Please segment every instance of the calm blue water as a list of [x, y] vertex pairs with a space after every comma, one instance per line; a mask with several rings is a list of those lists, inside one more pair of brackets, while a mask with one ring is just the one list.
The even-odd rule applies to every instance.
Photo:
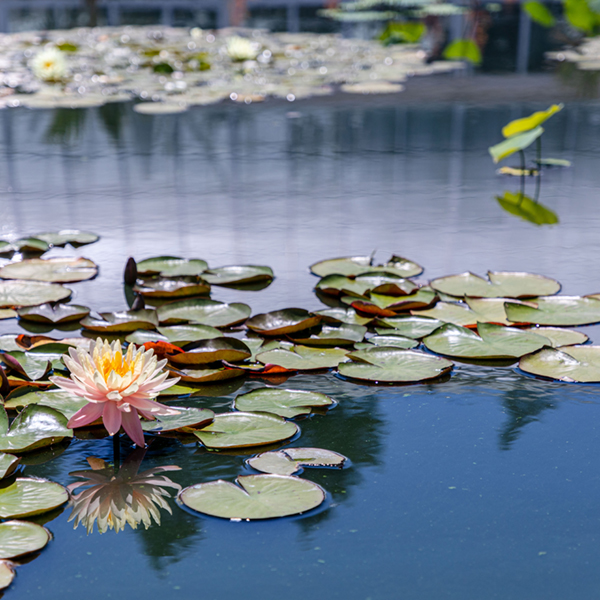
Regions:
[[[600, 292], [597, 273], [600, 244], [598, 212], [600, 105], [593, 103], [572, 104], [546, 124], [544, 155], [573, 160], [573, 169], [548, 172], [543, 182], [541, 200], [560, 215], [560, 226], [540, 229], [502, 212], [493, 196], [518, 184], [497, 176], [486, 147], [500, 140], [500, 127], [509, 120], [546, 106], [521, 104], [478, 107], [470, 104], [385, 106], [305, 103], [199, 108], [182, 115], [158, 118], [136, 115], [127, 105], [70, 114], [20, 110], [0, 111], [0, 231], [5, 236], [73, 226], [103, 235], [99, 243], [66, 253], [91, 257], [102, 266], [97, 280], [74, 285], [75, 301], [103, 311], [126, 308], [121, 275], [126, 258], [166, 254], [206, 258], [211, 266], [240, 263], [270, 264], [278, 277], [264, 292], [214, 291], [214, 299], [248, 301], [255, 313], [291, 306], [320, 309], [307, 266], [321, 258], [377, 252], [382, 261], [395, 252], [425, 265], [424, 279], [469, 270], [530, 270], [560, 279], [567, 294]], [[325, 510], [301, 518], [237, 524], [190, 515], [171, 502], [173, 515], [163, 512], [161, 527], [89, 535], [67, 523], [69, 509], [47, 524], [55, 538], [36, 560], [21, 567], [6, 598], [230, 598], [432, 599], [571, 600], [596, 597], [600, 584], [597, 560], [600, 537], [598, 387], [543, 382], [521, 375], [514, 367], [486, 368], [458, 364], [448, 383], [382, 388], [350, 384], [331, 375], [293, 376], [285, 387], [323, 391], [339, 401], [333, 411], [298, 422], [303, 433], [292, 445], [325, 447], [347, 455], [353, 464], [346, 471], [308, 470], [302, 475], [320, 484], [330, 493]], [[176, 464], [183, 469], [169, 475], [182, 485], [248, 473], [243, 456], [214, 456], [193, 445], [157, 442], [151, 446], [141, 469]], [[111, 440], [75, 440], [61, 456], [50, 462], [25, 467], [25, 474], [48, 477], [65, 485], [76, 481], [68, 472], [86, 468], [88, 455], [112, 460]], [[226, 411], [235, 395], [257, 385], [255, 381], [223, 395], [198, 399], [188, 404]], [[15, 321], [3, 321], [1, 332], [20, 331]], [[583, 328], [596, 341], [600, 341], [597, 327]]]

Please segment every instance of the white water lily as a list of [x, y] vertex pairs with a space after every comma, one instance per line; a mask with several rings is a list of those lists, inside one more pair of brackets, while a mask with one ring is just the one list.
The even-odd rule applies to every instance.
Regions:
[[234, 36], [227, 39], [226, 46], [227, 52], [232, 61], [239, 61], [254, 60], [257, 56], [260, 49], [260, 45], [245, 38], [238, 36]]
[[59, 81], [65, 77], [68, 73], [67, 64], [64, 53], [56, 48], [49, 48], [37, 53], [33, 58], [30, 63], [31, 68], [35, 76], [39, 79], [45, 81]]

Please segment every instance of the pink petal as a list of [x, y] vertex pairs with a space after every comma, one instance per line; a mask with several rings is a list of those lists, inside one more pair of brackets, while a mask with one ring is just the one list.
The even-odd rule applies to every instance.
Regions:
[[70, 428], [81, 427], [92, 423], [102, 416], [104, 409], [103, 404], [93, 403], [86, 405], [74, 414], [68, 422], [67, 426]]
[[122, 424], [122, 412], [117, 407], [115, 403], [109, 401], [104, 404], [103, 417], [103, 423], [110, 436], [117, 434]]
[[136, 410], [132, 410], [129, 412], [122, 412], [122, 424], [125, 431], [130, 438], [134, 441], [136, 445], [143, 448], [145, 446], [144, 435], [138, 414]]

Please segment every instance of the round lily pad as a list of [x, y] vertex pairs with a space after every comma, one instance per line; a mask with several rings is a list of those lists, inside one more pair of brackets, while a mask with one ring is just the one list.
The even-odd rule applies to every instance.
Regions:
[[203, 280], [198, 278], [184, 277], [186, 278], [175, 279], [163, 278], [154, 280], [148, 279], [137, 283], [134, 287], [134, 291], [147, 298], [164, 298], [169, 299], [208, 295], [210, 292], [210, 284]]
[[203, 445], [212, 449], [226, 449], [250, 447], [275, 443], [291, 438], [299, 432], [298, 426], [278, 416], [267, 414], [244, 412], [234, 412], [232, 413], [224, 413], [215, 415], [213, 423], [201, 430], [193, 432]]
[[41, 391], [37, 390], [24, 393], [13, 393], [10, 397], [6, 399], [4, 405], [6, 409], [19, 409], [26, 406], [35, 405], [50, 407], [62, 414], [69, 419], [79, 410], [88, 404], [88, 400], [62, 390], [55, 390]]
[[155, 331], [149, 330], [137, 330], [132, 333], [126, 336], [125, 341], [129, 343], [133, 343], [137, 345], [143, 345], [148, 342], [156, 343], [159, 342], [163, 342], [170, 343], [167, 337]]
[[323, 325], [318, 333], [314, 333], [308, 337], [305, 337], [307, 332], [303, 331], [297, 333], [290, 337], [294, 342], [309, 346], [321, 346], [328, 347], [350, 345], [362, 341], [367, 331], [366, 327], [358, 325], [341, 324], [336, 326]]
[[278, 415], [287, 418], [293, 418], [300, 415], [310, 414], [313, 407], [331, 407], [335, 402], [324, 394], [316, 392], [273, 388], [260, 388], [238, 396], [234, 402], [234, 408], [239, 411], [258, 412], [265, 412]]
[[309, 481], [293, 477], [277, 475], [250, 475], [237, 477], [237, 485], [221, 480], [198, 484], [185, 488], [178, 496], [179, 501], [190, 509], [212, 516], [236, 520], [251, 520], [283, 517], [306, 512], [319, 506], [325, 500], [325, 491], [319, 486]]
[[479, 323], [477, 329], [477, 333], [469, 329], [449, 323], [441, 327], [428, 337], [424, 338], [423, 342], [429, 350], [441, 354], [454, 357], [480, 359], [494, 359], [517, 358], [550, 345], [549, 340], [537, 334], [498, 325]]
[[62, 486], [54, 482], [38, 478], [17, 478], [15, 482], [8, 486], [0, 488], [0, 518], [5, 519], [31, 517], [54, 509], [65, 503], [69, 498], [67, 490]]
[[458, 275], [443, 277], [432, 280], [430, 284], [433, 289], [452, 296], [461, 297], [467, 296], [492, 298], [494, 297], [521, 298], [552, 295], [558, 293], [561, 287], [559, 282], [553, 279], [535, 274], [519, 272], [488, 272], [489, 281], [469, 272]]
[[208, 325], [214, 327], [228, 327], [244, 321], [250, 316], [251, 310], [248, 305], [241, 303], [226, 303], [205, 299], [190, 299], [166, 304], [157, 309], [160, 325], [173, 325], [190, 322]]
[[56, 232], [46, 232], [36, 235], [35, 237], [44, 241], [53, 246], [64, 246], [68, 244], [77, 247], [93, 243], [99, 239], [99, 236], [93, 233], [77, 230], [63, 230]]
[[526, 304], [518, 304], [510, 302], [505, 302], [505, 308], [508, 319], [513, 322], [555, 326], [573, 326], [589, 324], [600, 322], [600, 300], [593, 297], [569, 296], [551, 296], [553, 297], [537, 298]]
[[89, 315], [90, 309], [84, 306], [78, 305], [45, 303], [38, 306], [21, 308], [17, 311], [20, 318], [25, 320], [53, 325], [60, 325], [67, 323], [78, 321]]
[[256, 359], [261, 363], [267, 365], [276, 365], [286, 369], [296, 371], [329, 369], [336, 367], [341, 361], [346, 360], [347, 350], [336, 348], [314, 348], [298, 345], [289, 349], [281, 348], [277, 348], [261, 352], [256, 355]]
[[473, 310], [465, 303], [449, 302], [439, 302], [432, 308], [415, 311], [411, 311], [411, 315], [419, 317], [434, 319], [438, 322], [452, 323], [459, 326], [468, 327], [472, 327], [476, 326], [478, 322], [487, 322], [485, 316], [478, 313]]
[[43, 282], [60, 283], [76, 282], [91, 279], [97, 275], [98, 269], [94, 262], [85, 258], [51, 258], [47, 259], [37, 258], [32, 258], [8, 264], [0, 268], [0, 278], [15, 280], [27, 280]]
[[394, 334], [403, 336], [414, 339], [420, 339], [430, 334], [443, 324], [444, 321], [430, 317], [412, 316], [399, 316], [395, 317], [388, 317], [377, 320], [377, 323], [386, 327], [376, 327], [377, 333], [381, 335], [387, 335], [392, 333], [391, 327]]
[[382, 265], [373, 265], [373, 260], [371, 256], [355, 256], [351, 257], [338, 258], [325, 260], [311, 265], [310, 269], [312, 273], [320, 277], [324, 277], [328, 275], [335, 274], [352, 277], [366, 273], [388, 273], [398, 275], [405, 278], [416, 276], [423, 272], [423, 268], [417, 264], [407, 259], [400, 257], [394, 256], [386, 263]]
[[215, 413], [208, 409], [202, 409], [191, 407], [178, 407], [175, 409], [181, 412], [177, 415], [158, 415], [154, 421], [142, 421], [142, 429], [147, 432], [158, 433], [158, 432], [178, 430], [184, 428], [189, 428], [193, 427], [198, 428], [206, 426], [214, 420]]
[[247, 463], [254, 469], [264, 473], [284, 475], [292, 475], [297, 472], [302, 470], [302, 467], [328, 467], [343, 468], [347, 458], [339, 453], [324, 449], [318, 448], [293, 447], [282, 450], [262, 453], [248, 460]]
[[0, 308], [17, 308], [29, 306], [35, 306], [49, 302], [58, 302], [66, 300], [71, 296], [71, 290], [58, 284], [18, 280], [14, 281], [0, 281]]
[[359, 316], [354, 309], [350, 308], [335, 307], [318, 311], [313, 313], [322, 317], [322, 321], [326, 323], [344, 323], [363, 326], [372, 322], [374, 317], [368, 316], [367, 317]]
[[42, 526], [31, 522], [15, 520], [0, 522], [0, 559], [14, 559], [29, 553], [38, 551], [45, 547], [50, 540], [51, 536], [48, 530]]
[[361, 345], [361, 349], [365, 349], [373, 345], [378, 346], [384, 346], [408, 349], [418, 347], [419, 342], [411, 338], [391, 333], [386, 333], [388, 334], [376, 335], [368, 338], [367, 343]]
[[581, 332], [562, 328], [552, 327], [533, 327], [523, 330], [540, 335], [548, 339], [553, 347], [557, 347], [575, 345], [580, 345], [585, 343], [589, 340], [588, 336]]
[[545, 348], [536, 353], [525, 356], [519, 361], [519, 368], [528, 373], [539, 376], [571, 383], [577, 382], [582, 383], [595, 383], [600, 382], [600, 346], [567, 346], [559, 349]]
[[14, 570], [15, 564], [10, 561], [6, 560], [0, 560], [0, 590], [2, 590], [9, 586], [12, 582], [15, 576], [15, 572]]
[[370, 291], [382, 294], [398, 296], [402, 296], [414, 293], [419, 287], [411, 281], [402, 277], [393, 275], [373, 273], [366, 273], [353, 278], [335, 274], [324, 277], [317, 283], [316, 288], [325, 293], [335, 296], [356, 294], [357, 295], [363, 295]]
[[189, 323], [191, 324], [186, 324], [170, 326], [162, 326], [158, 327], [158, 331], [167, 338], [168, 341], [176, 345], [183, 346], [190, 343], [198, 341], [212, 339], [223, 336], [223, 332], [214, 327], [206, 325]]
[[101, 319], [96, 319], [89, 316], [83, 319], [80, 323], [83, 328], [102, 333], [111, 333], [130, 332], [142, 329], [155, 329], [158, 325], [156, 310], [144, 309], [136, 311], [126, 311], [111, 313], [100, 313]]
[[194, 276], [199, 275], [208, 268], [208, 263], [201, 259], [186, 259], [178, 257], [166, 256], [161, 256], [143, 260], [137, 263], [137, 272], [141, 275], [160, 275], [164, 277]]
[[405, 383], [423, 381], [436, 378], [448, 373], [452, 370], [453, 363], [446, 359], [414, 350], [389, 347], [375, 347], [371, 349], [357, 351], [348, 355], [352, 362], [341, 363], [338, 367], [339, 372], [342, 376], [354, 379], [382, 383]]
[[230, 337], [219, 337], [217, 338], [199, 341], [189, 345], [185, 352], [171, 356], [169, 359], [171, 363], [177, 366], [182, 365], [202, 365], [219, 361], [224, 360], [231, 362], [241, 361], [249, 358], [252, 354], [250, 350], [241, 340]]
[[211, 269], [203, 274], [203, 278], [212, 285], [223, 286], [231, 286], [231, 287], [272, 281], [274, 277], [272, 269], [268, 266], [246, 265], [235, 265]]
[[246, 321], [246, 326], [253, 331], [261, 335], [276, 336], [286, 335], [307, 329], [316, 325], [320, 322], [320, 317], [309, 312], [303, 309], [294, 308], [285, 309], [256, 315]]

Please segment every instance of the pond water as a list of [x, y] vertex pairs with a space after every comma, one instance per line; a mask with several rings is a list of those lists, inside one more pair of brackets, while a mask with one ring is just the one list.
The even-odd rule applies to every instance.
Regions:
[[[493, 196], [518, 187], [517, 181], [498, 177], [486, 148], [500, 140], [501, 126], [546, 104], [399, 103], [392, 98], [386, 103], [310, 102], [197, 108], [181, 115], [154, 117], [135, 114], [127, 104], [84, 111], [29, 111], [22, 109], [0, 111], [0, 233], [21, 235], [62, 228], [88, 229], [103, 236], [98, 243], [65, 253], [87, 256], [101, 265], [97, 279], [73, 285], [76, 302], [101, 310], [126, 309], [121, 275], [128, 255], [139, 259], [159, 254], [206, 258], [211, 266], [246, 263], [271, 265], [277, 277], [272, 285], [259, 293], [217, 289], [212, 298], [248, 302], [255, 313], [293, 306], [319, 310], [308, 265], [323, 258], [372, 253], [383, 261], [395, 252], [425, 266], [421, 280], [464, 271], [525, 270], [560, 279], [565, 294], [600, 293], [597, 271], [600, 245], [597, 193], [599, 185], [600, 105], [573, 102], [546, 124], [543, 155], [573, 160], [573, 168], [546, 172], [540, 199], [560, 216], [560, 226], [537, 228], [502, 211]], [[32, 562], [20, 567], [6, 598], [236, 598], [432, 599], [562, 600], [594, 597], [600, 583], [596, 552], [600, 537], [598, 387], [541, 381], [520, 373], [515, 367], [481, 367], [457, 363], [450, 380], [439, 384], [384, 387], [354, 385], [329, 374], [292, 376], [284, 386], [325, 392], [339, 403], [331, 412], [299, 421], [301, 435], [291, 445], [325, 447], [350, 457], [351, 465], [345, 470], [306, 470], [303, 475], [328, 490], [326, 506], [302, 517], [240, 524], [192, 515], [171, 503], [173, 514], [162, 511], [162, 526], [91, 535], [67, 522], [69, 508], [48, 523], [55, 540]], [[183, 468], [168, 475], [181, 486], [250, 472], [242, 456], [214, 455], [195, 446], [157, 440], [148, 450], [141, 470], [169, 464]], [[26, 475], [47, 477], [66, 486], [76, 480], [68, 473], [88, 468], [89, 455], [113, 460], [111, 440], [74, 440], [62, 455], [47, 463], [25, 466]], [[263, 384], [255, 380], [185, 403], [225, 412], [236, 395]], [[14, 320], [0, 322], [2, 332], [21, 331]], [[600, 340], [598, 327], [586, 327], [593, 342]], [[131, 448], [123, 439], [121, 451], [125, 457]]]

